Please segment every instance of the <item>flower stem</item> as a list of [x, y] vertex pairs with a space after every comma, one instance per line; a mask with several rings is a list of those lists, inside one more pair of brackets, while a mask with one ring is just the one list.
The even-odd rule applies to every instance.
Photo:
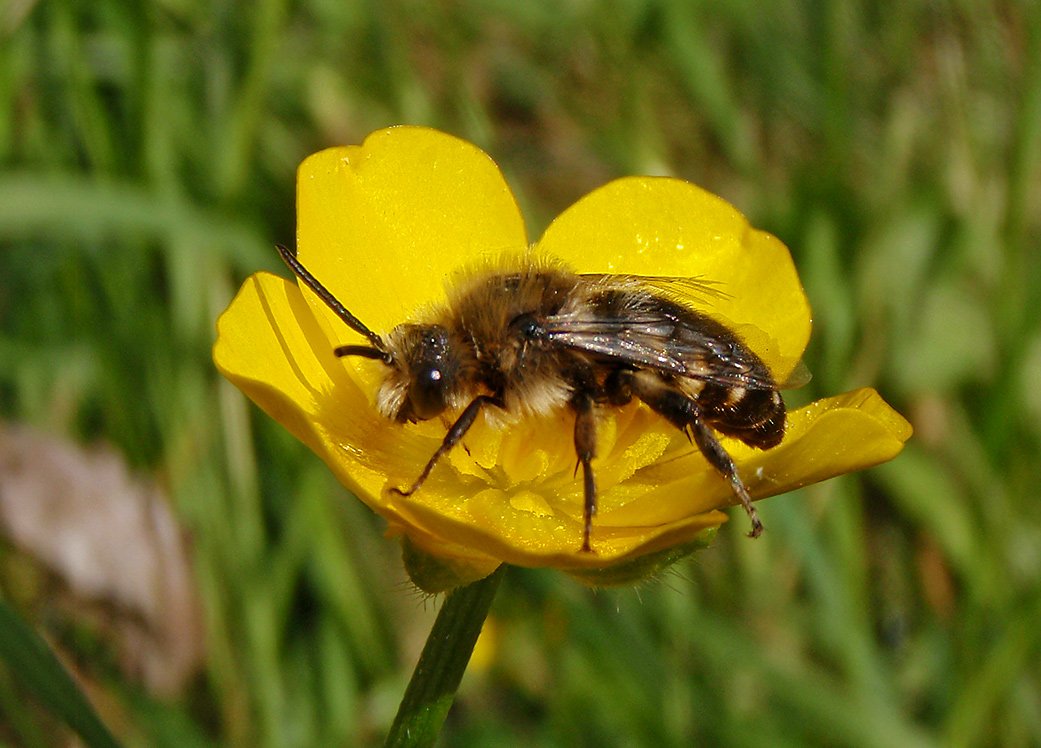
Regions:
[[434, 745], [452, 702], [505, 569], [504, 564], [489, 576], [449, 593], [440, 610], [405, 693], [385, 744], [389, 748], [412, 748]]

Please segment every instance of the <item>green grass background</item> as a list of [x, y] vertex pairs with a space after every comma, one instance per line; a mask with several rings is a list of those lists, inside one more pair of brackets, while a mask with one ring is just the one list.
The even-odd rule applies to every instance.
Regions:
[[[777, 745], [908, 746], [1041, 746], [1041, 4], [952, 0], [778, 2], [661, 0], [456, 2], [5, 0], [0, 12], [0, 416], [87, 442], [106, 441], [164, 483], [193, 542], [195, 573], [205, 607], [206, 666], [181, 700], [160, 701], [121, 677], [95, 645], [67, 635], [63, 643], [103, 695], [101, 714], [130, 744], [164, 746], [317, 746], [378, 744], [386, 732], [437, 605], [408, 589], [394, 543], [381, 539], [381, 523], [333, 481], [318, 460], [217, 377], [209, 358], [214, 320], [246, 274], [280, 267], [272, 245], [294, 237], [294, 171], [303, 156], [328, 145], [359, 142], [372, 129], [398, 123], [430, 124], [474, 141], [499, 161], [525, 209], [533, 236], [581, 194], [618, 175], [669, 172], [721, 194], [791, 247], [813, 305], [816, 329], [806, 360], [816, 377], [792, 402], [870, 384], [914, 422], [916, 437], [893, 463], [759, 504], [768, 531], [759, 542], [745, 541], [740, 520], [725, 527], [715, 545], [661, 581], [633, 590], [591, 592], [553, 571], [511, 570], [492, 609], [495, 640], [468, 674], [441, 743], [447, 746]], [[0, 676], [0, 742], [50, 744], [54, 718], [27, 704], [15, 673]], [[45, 599], [26, 611], [46, 631]]]

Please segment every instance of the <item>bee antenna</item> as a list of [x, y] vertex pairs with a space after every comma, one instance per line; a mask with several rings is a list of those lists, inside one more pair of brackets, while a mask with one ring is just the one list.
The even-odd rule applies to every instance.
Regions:
[[[371, 330], [356, 317], [319, 281], [306, 269], [296, 256], [295, 252], [280, 244], [276, 246], [282, 259], [293, 272], [298, 277], [338, 316], [352, 329], [365, 336], [380, 354], [372, 358], [382, 358], [386, 363], [390, 363], [390, 355], [382, 338]], [[356, 355], [352, 349], [348, 355]], [[346, 346], [341, 348], [351, 349], [354, 347]]]
[[372, 359], [386, 360], [387, 354], [385, 351], [368, 346], [354, 345], [343, 345], [335, 348], [333, 352], [335, 356], [339, 357], [356, 356]]

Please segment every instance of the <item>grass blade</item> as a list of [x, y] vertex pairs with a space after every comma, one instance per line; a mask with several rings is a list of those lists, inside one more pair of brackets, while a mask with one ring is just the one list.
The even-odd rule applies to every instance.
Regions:
[[78, 734], [90, 748], [119, 748], [120, 744], [107, 729], [87, 699], [46, 643], [4, 602], [0, 600], [0, 660], [7, 663], [12, 674], [48, 709]]

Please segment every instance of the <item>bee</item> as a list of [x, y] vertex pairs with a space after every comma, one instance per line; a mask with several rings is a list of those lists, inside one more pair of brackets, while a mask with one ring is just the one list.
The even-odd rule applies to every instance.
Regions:
[[750, 537], [760, 536], [763, 526], [734, 462], [716, 435], [722, 434], [763, 450], [781, 443], [786, 429], [786, 407], [770, 369], [734, 330], [689, 305], [690, 292], [720, 294], [706, 281], [645, 276], [576, 274], [556, 264], [527, 257], [502, 270], [473, 274], [449, 289], [449, 303], [423, 321], [401, 323], [384, 336], [371, 331], [326, 289], [284, 245], [277, 248], [288, 267], [351, 329], [365, 337], [369, 343], [341, 345], [333, 350], [337, 357], [356, 356], [380, 361], [386, 369], [375, 400], [381, 415], [403, 424], [456, 415], [440, 444], [410, 487], [391, 489], [406, 497], [418, 491], [441, 459], [460, 442], [483, 410], [496, 409], [521, 416], [549, 414], [565, 407], [573, 412], [576, 473], [581, 466], [584, 492], [582, 551], [591, 552], [592, 525], [597, 511], [597, 488], [592, 463], [596, 455], [597, 409], [622, 406], [637, 399], [687, 435], [728, 484], [751, 520]]

